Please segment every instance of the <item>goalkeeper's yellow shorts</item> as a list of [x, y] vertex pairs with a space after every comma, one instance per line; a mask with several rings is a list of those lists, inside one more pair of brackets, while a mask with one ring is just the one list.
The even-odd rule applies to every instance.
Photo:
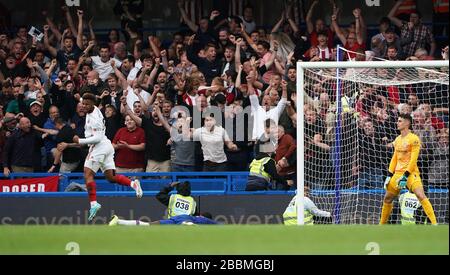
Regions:
[[[424, 188], [423, 187], [420, 175], [419, 173], [411, 173], [407, 180], [407, 188], [411, 191], [413, 191], [420, 187]], [[396, 195], [399, 195], [401, 189], [398, 188], [398, 182], [403, 175], [405, 173], [395, 173], [393, 177], [391, 179], [387, 187], [387, 191]]]

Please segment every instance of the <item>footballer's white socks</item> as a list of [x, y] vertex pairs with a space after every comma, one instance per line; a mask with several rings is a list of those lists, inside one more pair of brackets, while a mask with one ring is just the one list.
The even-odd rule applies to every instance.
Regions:
[[91, 201], [90, 203], [91, 207], [95, 206], [97, 203], [97, 201]]
[[133, 221], [127, 220], [120, 220], [119, 218], [118, 223], [118, 225], [129, 226], [148, 226], [151, 224], [137, 220], [131, 220]]

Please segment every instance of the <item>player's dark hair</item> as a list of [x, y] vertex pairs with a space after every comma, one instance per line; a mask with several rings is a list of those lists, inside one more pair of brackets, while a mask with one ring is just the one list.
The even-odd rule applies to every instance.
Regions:
[[84, 100], [89, 100], [93, 102], [94, 103], [96, 103], [96, 96], [90, 93], [85, 93], [82, 98]]
[[191, 195], [191, 186], [190, 182], [187, 181], [179, 183], [176, 187], [178, 195], [179, 194], [186, 197]]
[[413, 124], [413, 120], [411, 115], [409, 114], [401, 114], [400, 113], [399, 118], [405, 119], [403, 120], [408, 120], [410, 123], [410, 128], [412, 128]]

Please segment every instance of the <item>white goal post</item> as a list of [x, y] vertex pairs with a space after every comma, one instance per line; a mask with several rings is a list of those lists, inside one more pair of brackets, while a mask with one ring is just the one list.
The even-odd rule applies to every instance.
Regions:
[[[445, 86], [448, 98], [449, 70], [449, 61], [373, 61], [323, 62], [297, 62], [297, 204], [298, 224], [304, 226], [304, 193], [305, 181], [311, 181], [306, 175], [315, 171], [306, 171], [315, 165], [305, 167], [305, 156], [306, 150], [312, 150], [305, 146], [307, 138], [305, 128], [305, 100], [313, 100], [318, 101], [318, 95], [325, 90], [335, 104], [334, 123], [333, 143], [329, 153], [330, 159], [327, 159], [331, 172], [314, 176], [319, 180], [321, 176], [326, 175], [333, 177], [333, 188], [326, 188], [320, 192], [327, 195], [324, 210], [332, 212], [333, 223], [337, 224], [350, 223], [369, 223], [373, 217], [367, 218], [362, 222], [361, 216], [358, 209], [374, 209], [378, 207], [377, 202], [382, 195], [380, 190], [369, 190], [364, 200], [360, 198], [360, 180], [358, 175], [360, 154], [359, 149], [358, 133], [350, 132], [342, 139], [343, 131], [353, 131], [354, 126], [358, 124], [361, 117], [355, 106], [365, 88], [375, 90], [374, 97], [379, 92], [389, 93], [408, 88], [419, 86], [423, 90], [437, 91], [435, 85]], [[357, 178], [350, 184], [340, 182], [342, 177], [340, 173], [348, 173]], [[341, 149], [345, 146], [355, 151], [341, 158]], [[448, 218], [448, 184], [447, 186], [447, 199], [443, 200], [442, 206]], [[344, 112], [346, 117], [354, 118], [353, 124], [349, 125], [342, 119]], [[439, 102], [441, 93], [436, 93], [432, 102]], [[342, 167], [346, 165], [350, 169], [356, 171], [344, 171]], [[316, 85], [325, 78], [326, 85]], [[341, 143], [344, 139], [348, 140], [343, 145]], [[315, 95], [308, 94], [311, 90]], [[388, 163], [383, 169], [388, 169]], [[403, 104], [398, 102], [395, 106]], [[366, 203], [371, 205], [361, 205]], [[320, 90], [316, 93], [315, 89]]]

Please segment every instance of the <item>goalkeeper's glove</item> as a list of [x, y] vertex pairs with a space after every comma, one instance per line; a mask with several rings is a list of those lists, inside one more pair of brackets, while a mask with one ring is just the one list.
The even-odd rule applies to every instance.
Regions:
[[405, 188], [407, 184], [407, 180], [409, 176], [410, 173], [408, 171], [404, 173], [401, 178], [397, 181], [397, 185], [399, 189], [401, 189]]
[[387, 175], [385, 182], [384, 183], [384, 189], [387, 190], [387, 188], [393, 175], [391, 172], [388, 177]]

